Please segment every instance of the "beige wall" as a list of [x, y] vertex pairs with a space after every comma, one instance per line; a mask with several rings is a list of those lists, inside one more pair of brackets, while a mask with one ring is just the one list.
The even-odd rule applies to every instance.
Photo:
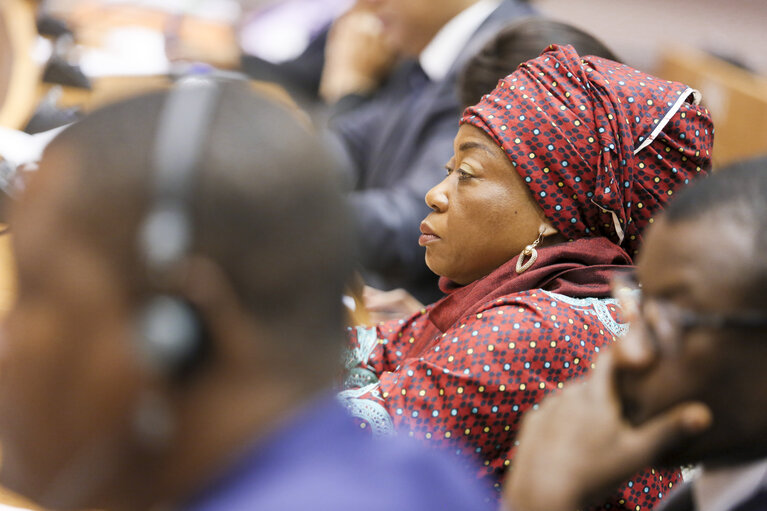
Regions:
[[679, 42], [705, 49], [712, 48], [735, 55], [763, 74], [767, 75], [767, 0], [534, 0], [534, 4], [544, 12], [588, 30], [608, 43], [628, 64], [655, 72], [658, 61], [658, 51], [665, 44]]

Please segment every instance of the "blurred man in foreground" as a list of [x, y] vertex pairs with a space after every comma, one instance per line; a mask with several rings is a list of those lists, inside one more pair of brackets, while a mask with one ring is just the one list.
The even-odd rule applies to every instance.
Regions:
[[340, 294], [349, 274], [351, 245], [349, 222], [334, 175], [336, 163], [320, 142], [288, 110], [253, 96], [245, 85], [188, 82], [171, 92], [140, 97], [105, 109], [66, 129], [48, 146], [38, 171], [12, 216], [18, 275], [18, 299], [4, 322], [0, 392], [1, 483], [49, 508], [127, 510], [155, 509], [216, 510], [359, 509], [470, 509], [484, 500], [463, 475], [431, 457], [399, 443], [377, 444], [361, 436], [327, 390], [336, 370], [344, 315]]
[[664, 216], [650, 230], [639, 260], [638, 271], [641, 293], [625, 283], [617, 285], [617, 294], [633, 307], [632, 331], [599, 361], [591, 378], [548, 400], [525, 419], [513, 468], [505, 489], [507, 508], [516, 511], [576, 509], [646, 465], [702, 463], [700, 477], [671, 494], [661, 508], [665, 511], [689, 510], [747, 511], [767, 509], [767, 298], [767, 162], [763, 159], [725, 170], [687, 190], [668, 206]]

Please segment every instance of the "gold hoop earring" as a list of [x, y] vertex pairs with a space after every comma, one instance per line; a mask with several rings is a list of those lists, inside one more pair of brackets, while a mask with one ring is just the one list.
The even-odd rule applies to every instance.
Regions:
[[[537, 259], [538, 255], [535, 247], [543, 240], [543, 232], [540, 232], [539, 237], [530, 245], [526, 246], [519, 256], [516, 265], [516, 274], [522, 274], [534, 264]], [[523, 261], [526, 256], [530, 256], [527, 262], [523, 263]]]

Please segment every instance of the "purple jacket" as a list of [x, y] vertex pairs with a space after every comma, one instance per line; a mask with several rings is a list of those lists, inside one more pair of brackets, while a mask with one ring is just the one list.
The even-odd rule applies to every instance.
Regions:
[[385, 511], [460, 511], [480, 511], [494, 509], [488, 499], [489, 493], [481, 487], [474, 477], [458, 469], [450, 460], [434, 450], [426, 450], [405, 438], [392, 437], [375, 439], [357, 427], [339, 404], [334, 399], [326, 399], [314, 403], [292, 418], [274, 435], [257, 443], [208, 486], [180, 507], [186, 511], [239, 511], [244, 510], [273, 511], [342, 511], [346, 510]]

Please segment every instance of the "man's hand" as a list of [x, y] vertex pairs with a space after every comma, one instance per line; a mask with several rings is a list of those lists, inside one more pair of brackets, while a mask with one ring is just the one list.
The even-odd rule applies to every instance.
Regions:
[[619, 400], [615, 390], [614, 365], [611, 353], [607, 352], [599, 360], [588, 380], [572, 384], [559, 394], [545, 399], [538, 410], [529, 412], [525, 417], [518, 436], [519, 442], [510, 474], [506, 479], [503, 492], [504, 508], [509, 511], [572, 511], [598, 498], [605, 496], [633, 474], [652, 464], [664, 450], [682, 438], [699, 433], [712, 423], [711, 411], [702, 403], [683, 403], [638, 426], [633, 426], [623, 419]]
[[395, 61], [395, 54], [386, 40], [380, 20], [370, 12], [357, 5], [335, 21], [330, 31], [326, 45], [324, 66], [320, 86], [320, 95], [327, 103], [332, 103], [349, 94], [366, 94], [376, 90], [382, 81], [390, 72]]
[[424, 305], [402, 288], [389, 291], [384, 291], [373, 288], [369, 286], [365, 286], [363, 294], [364, 303], [373, 324], [393, 319], [403, 319], [423, 309]]

